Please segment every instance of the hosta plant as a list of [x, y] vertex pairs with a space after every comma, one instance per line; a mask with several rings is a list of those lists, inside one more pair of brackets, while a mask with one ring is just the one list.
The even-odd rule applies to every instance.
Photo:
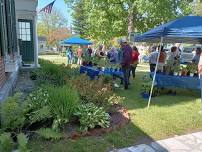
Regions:
[[96, 106], [92, 103], [87, 103], [89, 104], [84, 104], [80, 106], [79, 107], [75, 113], [76, 116], [78, 116], [80, 124], [80, 130], [83, 131], [88, 131], [88, 129], [92, 129], [96, 127], [107, 128], [110, 126], [110, 117], [108, 113], [106, 113], [102, 107], [98, 107]]

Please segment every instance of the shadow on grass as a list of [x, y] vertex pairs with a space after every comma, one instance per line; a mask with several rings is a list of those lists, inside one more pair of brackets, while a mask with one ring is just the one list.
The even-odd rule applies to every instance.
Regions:
[[[41, 151], [46, 152], [99, 152], [108, 152], [127, 147], [136, 146], [142, 144], [146, 144], [146, 145], [151, 147], [151, 143], [154, 144], [154, 139], [151, 137], [146, 133], [132, 123], [131, 122], [122, 128], [101, 136], [97, 136], [81, 137], [80, 139], [76, 140], [66, 139], [58, 141], [45, 141], [39, 137], [31, 139], [31, 141], [29, 145], [29, 147], [32, 151], [39, 152]], [[167, 150], [163, 147], [157, 143], [155, 143], [155, 147], [162, 152], [167, 152]]]
[[[119, 95], [126, 98], [123, 104], [129, 109], [135, 109], [146, 108], [148, 103], [148, 99], [145, 99], [140, 95], [141, 91], [141, 86], [143, 82], [143, 76], [149, 74], [146, 72], [137, 72], [137, 76], [134, 81], [133, 79], [131, 82], [130, 88], [129, 90], [117, 89], [116, 92]], [[151, 101], [151, 105], [160, 106], [172, 106], [178, 104], [186, 103], [188, 102], [192, 102], [195, 100], [200, 98], [200, 91], [198, 90], [182, 89], [178, 89], [175, 88], [171, 89], [176, 91], [176, 95], [171, 95], [166, 93], [165, 91], [160, 94], [159, 96], [153, 97]], [[167, 91], [169, 90], [167, 89], [166, 89]]]

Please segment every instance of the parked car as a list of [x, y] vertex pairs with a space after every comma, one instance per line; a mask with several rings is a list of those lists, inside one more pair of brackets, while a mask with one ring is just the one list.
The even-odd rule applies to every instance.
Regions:
[[181, 63], [188, 63], [192, 62], [192, 61], [194, 54], [192, 51], [193, 49], [193, 47], [184, 47], [181, 52], [180, 55], [180, 59]]

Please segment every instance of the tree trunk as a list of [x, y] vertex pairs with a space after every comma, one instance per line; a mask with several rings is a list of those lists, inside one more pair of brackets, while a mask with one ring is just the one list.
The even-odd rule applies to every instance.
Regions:
[[134, 31], [134, 20], [133, 11], [131, 11], [128, 16], [128, 37], [130, 44], [131, 42], [131, 35]]

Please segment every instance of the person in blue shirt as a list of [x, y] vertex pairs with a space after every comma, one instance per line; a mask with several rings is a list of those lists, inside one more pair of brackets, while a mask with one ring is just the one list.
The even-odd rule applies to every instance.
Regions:
[[66, 53], [67, 59], [67, 64], [72, 64], [73, 62], [74, 54], [73, 53], [72, 46], [69, 46], [67, 49]]

